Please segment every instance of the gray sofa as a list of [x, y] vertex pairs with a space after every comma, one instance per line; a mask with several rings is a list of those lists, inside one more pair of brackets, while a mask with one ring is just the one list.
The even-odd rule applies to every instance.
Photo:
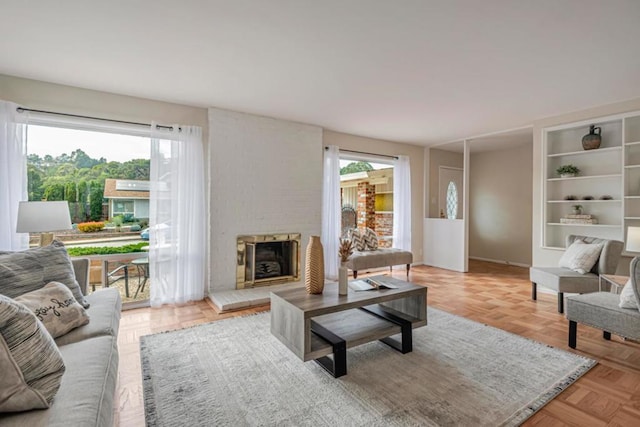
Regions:
[[412, 252], [394, 248], [380, 248], [370, 251], [355, 251], [348, 259], [345, 266], [353, 271], [353, 277], [357, 278], [358, 271], [374, 268], [387, 267], [391, 269], [393, 265], [401, 265], [406, 264], [407, 272], [407, 278], [410, 270], [410, 265], [413, 261], [413, 257]]
[[89, 271], [89, 259], [76, 259], [72, 261], [78, 283], [91, 307], [87, 310], [91, 321], [86, 325], [73, 330], [55, 340], [62, 354], [66, 369], [59, 389], [50, 408], [45, 410], [33, 410], [25, 412], [0, 414], [0, 427], [18, 427], [59, 426], [69, 427], [96, 426], [105, 427], [113, 425], [113, 407], [118, 371], [118, 359], [117, 338], [121, 307], [121, 300], [118, 290], [114, 288], [107, 288], [87, 295]]

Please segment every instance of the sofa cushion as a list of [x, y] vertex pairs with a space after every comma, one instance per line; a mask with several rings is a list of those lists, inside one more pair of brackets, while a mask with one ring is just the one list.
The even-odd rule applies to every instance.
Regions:
[[62, 380], [62, 384], [50, 409], [38, 411], [33, 411], [17, 414], [0, 414], [0, 423], [1, 427], [45, 427], [96, 426], [105, 427], [113, 425], [113, 407], [117, 376], [118, 356], [116, 337], [102, 336], [67, 345], [60, 348], [67, 370]]
[[0, 293], [12, 298], [42, 288], [48, 283], [53, 281], [62, 283], [70, 289], [75, 299], [85, 308], [89, 306], [81, 292], [75, 277], [75, 273], [70, 259], [63, 244], [55, 240], [51, 245], [17, 252], [0, 251]]
[[629, 279], [625, 284], [620, 294], [620, 298], [619, 305], [620, 308], [634, 309], [638, 309], [638, 305], [634, 291], [632, 281], [630, 277]]
[[351, 255], [346, 264], [348, 268], [354, 271], [364, 270], [363, 269], [383, 267], [396, 265], [409, 264], [413, 262], [413, 257], [411, 252], [395, 248], [381, 248], [375, 251], [356, 251]]
[[98, 336], [117, 336], [118, 331], [121, 307], [121, 300], [119, 292], [116, 288], [107, 288], [96, 291], [85, 298], [90, 303], [90, 307], [87, 312], [91, 319], [88, 324], [72, 330], [66, 334], [56, 338], [56, 343], [61, 346]]
[[6, 296], [0, 295], [0, 380], [0, 412], [11, 412], [48, 408], [60, 386], [65, 369], [62, 356], [53, 339], [42, 324], [28, 308]]
[[65, 285], [57, 282], [49, 282], [44, 288], [24, 294], [14, 299], [23, 304], [32, 311], [35, 315], [44, 325], [53, 338], [56, 338], [67, 333], [71, 330], [89, 323], [89, 317], [85, 309], [76, 301], [71, 292]]
[[603, 244], [588, 244], [581, 240], [575, 240], [566, 250], [560, 259], [559, 263], [559, 267], [565, 267], [582, 274], [589, 272], [597, 262], [603, 247]]
[[378, 238], [376, 233], [373, 229], [369, 228], [365, 228], [364, 233], [365, 246], [365, 250], [370, 251], [377, 250], [379, 245], [378, 242]]
[[353, 249], [357, 251], [364, 251], [366, 248], [366, 241], [364, 235], [360, 230], [356, 229], [351, 229], [349, 232], [349, 237], [352, 242]]

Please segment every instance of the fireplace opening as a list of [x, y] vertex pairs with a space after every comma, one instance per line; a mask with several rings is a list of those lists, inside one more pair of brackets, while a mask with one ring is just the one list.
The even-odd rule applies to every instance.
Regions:
[[300, 238], [300, 233], [282, 234], [239, 236], [237, 240], [237, 289], [249, 287], [260, 286], [299, 280], [300, 276], [299, 256]]

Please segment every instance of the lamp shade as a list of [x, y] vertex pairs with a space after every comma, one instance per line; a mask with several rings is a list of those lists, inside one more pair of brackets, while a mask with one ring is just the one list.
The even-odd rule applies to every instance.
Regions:
[[66, 230], [72, 228], [68, 203], [65, 201], [37, 201], [29, 202], [23, 201], [19, 203], [17, 225], [16, 231], [19, 233], [25, 233], [30, 232], [34, 233], [43, 232], [49, 232], [59, 230]]
[[640, 227], [628, 227], [627, 239], [626, 244], [626, 251], [631, 252], [640, 252]]

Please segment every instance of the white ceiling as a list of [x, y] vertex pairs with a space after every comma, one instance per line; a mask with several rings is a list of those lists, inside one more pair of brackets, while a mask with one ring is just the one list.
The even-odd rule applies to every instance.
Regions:
[[24, 1], [0, 0], [0, 73], [123, 94], [204, 107], [212, 106], [303, 122], [358, 135], [426, 145], [527, 125], [539, 118], [628, 99], [640, 97], [640, 0], [482, 0], [321, 0], [205, 0]]

